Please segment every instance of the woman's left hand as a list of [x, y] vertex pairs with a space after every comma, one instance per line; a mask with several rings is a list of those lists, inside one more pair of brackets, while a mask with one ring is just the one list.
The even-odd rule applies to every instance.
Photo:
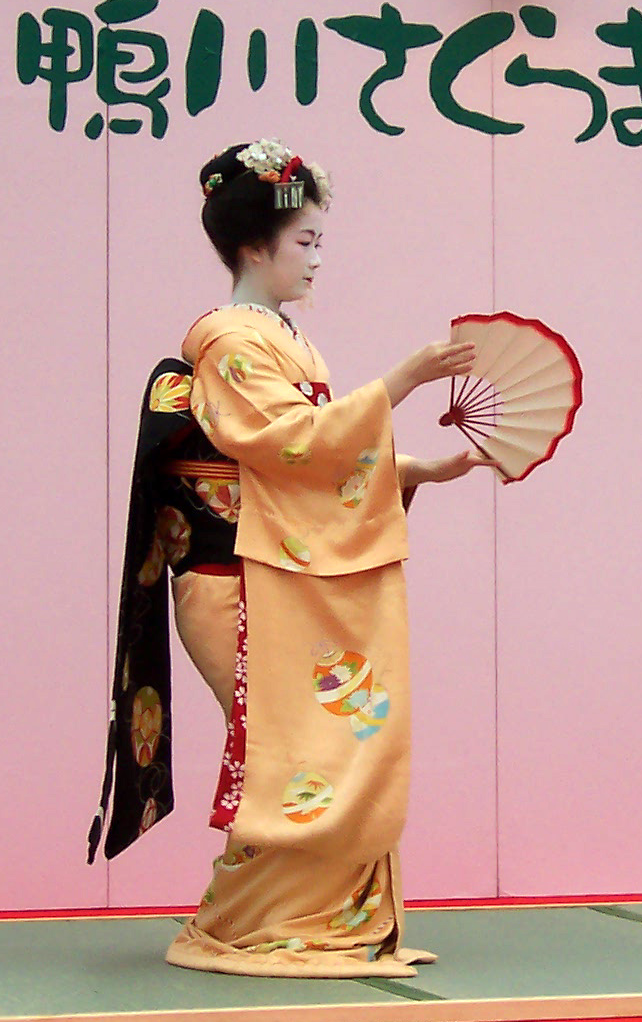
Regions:
[[475, 450], [468, 450], [448, 458], [441, 459], [434, 461], [428, 461], [412, 458], [407, 459], [408, 463], [404, 470], [404, 486], [415, 486], [427, 482], [446, 482], [464, 476], [474, 468], [479, 466], [492, 467], [499, 467], [498, 462]]
[[465, 475], [477, 466], [498, 467], [498, 461], [487, 457], [480, 452], [468, 450], [448, 458], [441, 459], [432, 463], [432, 482], [439, 482], [449, 481]]

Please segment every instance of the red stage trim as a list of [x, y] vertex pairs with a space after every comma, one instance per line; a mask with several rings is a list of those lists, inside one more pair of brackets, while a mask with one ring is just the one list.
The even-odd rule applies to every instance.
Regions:
[[506, 896], [495, 898], [466, 899], [404, 900], [405, 909], [470, 908], [535, 907], [574, 905], [621, 904], [642, 902], [642, 892], [641, 894], [599, 895], [563, 895], [543, 897], [532, 897]]
[[[642, 893], [637, 894], [595, 895], [563, 895], [544, 897], [530, 897], [508, 896], [496, 898], [464, 899], [415, 899], [405, 900], [404, 907], [409, 910], [454, 908], [452, 909], [519, 907], [556, 907], [568, 905], [586, 905], [642, 903]], [[194, 915], [198, 906], [184, 906], [171, 906], [105, 907], [8, 911], [0, 911], [0, 921], [90, 918], [156, 917], [179, 915]]]
[[155, 907], [142, 907], [120, 908], [116, 907], [112, 908], [103, 907], [82, 909], [54, 909], [13, 911], [0, 911], [0, 921], [76, 919], [143, 917], [163, 917], [177, 915], [191, 915], [195, 914], [197, 906]]

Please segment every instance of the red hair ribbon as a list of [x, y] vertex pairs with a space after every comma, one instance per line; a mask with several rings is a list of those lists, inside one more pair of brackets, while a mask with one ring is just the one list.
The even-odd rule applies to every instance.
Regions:
[[284, 169], [280, 179], [280, 183], [286, 183], [290, 182], [294, 174], [303, 163], [301, 157], [295, 155], [289, 162]]

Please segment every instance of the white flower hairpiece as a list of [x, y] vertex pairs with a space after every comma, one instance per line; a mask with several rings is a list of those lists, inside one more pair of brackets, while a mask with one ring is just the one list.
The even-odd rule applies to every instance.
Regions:
[[[281, 208], [300, 208], [303, 203], [303, 185], [296, 177], [297, 164], [301, 162], [281, 140], [274, 138], [260, 140], [251, 144], [237, 154], [237, 159], [248, 169], [257, 174], [260, 180], [274, 184], [276, 188], [276, 205]], [[319, 194], [319, 203], [322, 209], [327, 210], [330, 205], [332, 194], [330, 178], [317, 163], [312, 163], [307, 165], [312, 175]], [[291, 167], [289, 180], [282, 184], [283, 172], [294, 162], [295, 166]]]
[[260, 139], [238, 153], [236, 157], [248, 170], [253, 170], [260, 178], [263, 174], [276, 172], [281, 173], [293, 158], [293, 152], [278, 139]]

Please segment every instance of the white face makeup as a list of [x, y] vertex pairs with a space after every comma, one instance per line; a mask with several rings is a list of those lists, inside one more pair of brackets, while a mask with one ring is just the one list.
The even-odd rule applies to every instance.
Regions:
[[313, 202], [307, 201], [304, 206], [281, 231], [271, 253], [265, 245], [253, 253], [252, 276], [276, 309], [283, 302], [295, 301], [305, 296], [313, 285], [316, 272], [321, 264], [319, 251], [323, 222], [323, 213]]

